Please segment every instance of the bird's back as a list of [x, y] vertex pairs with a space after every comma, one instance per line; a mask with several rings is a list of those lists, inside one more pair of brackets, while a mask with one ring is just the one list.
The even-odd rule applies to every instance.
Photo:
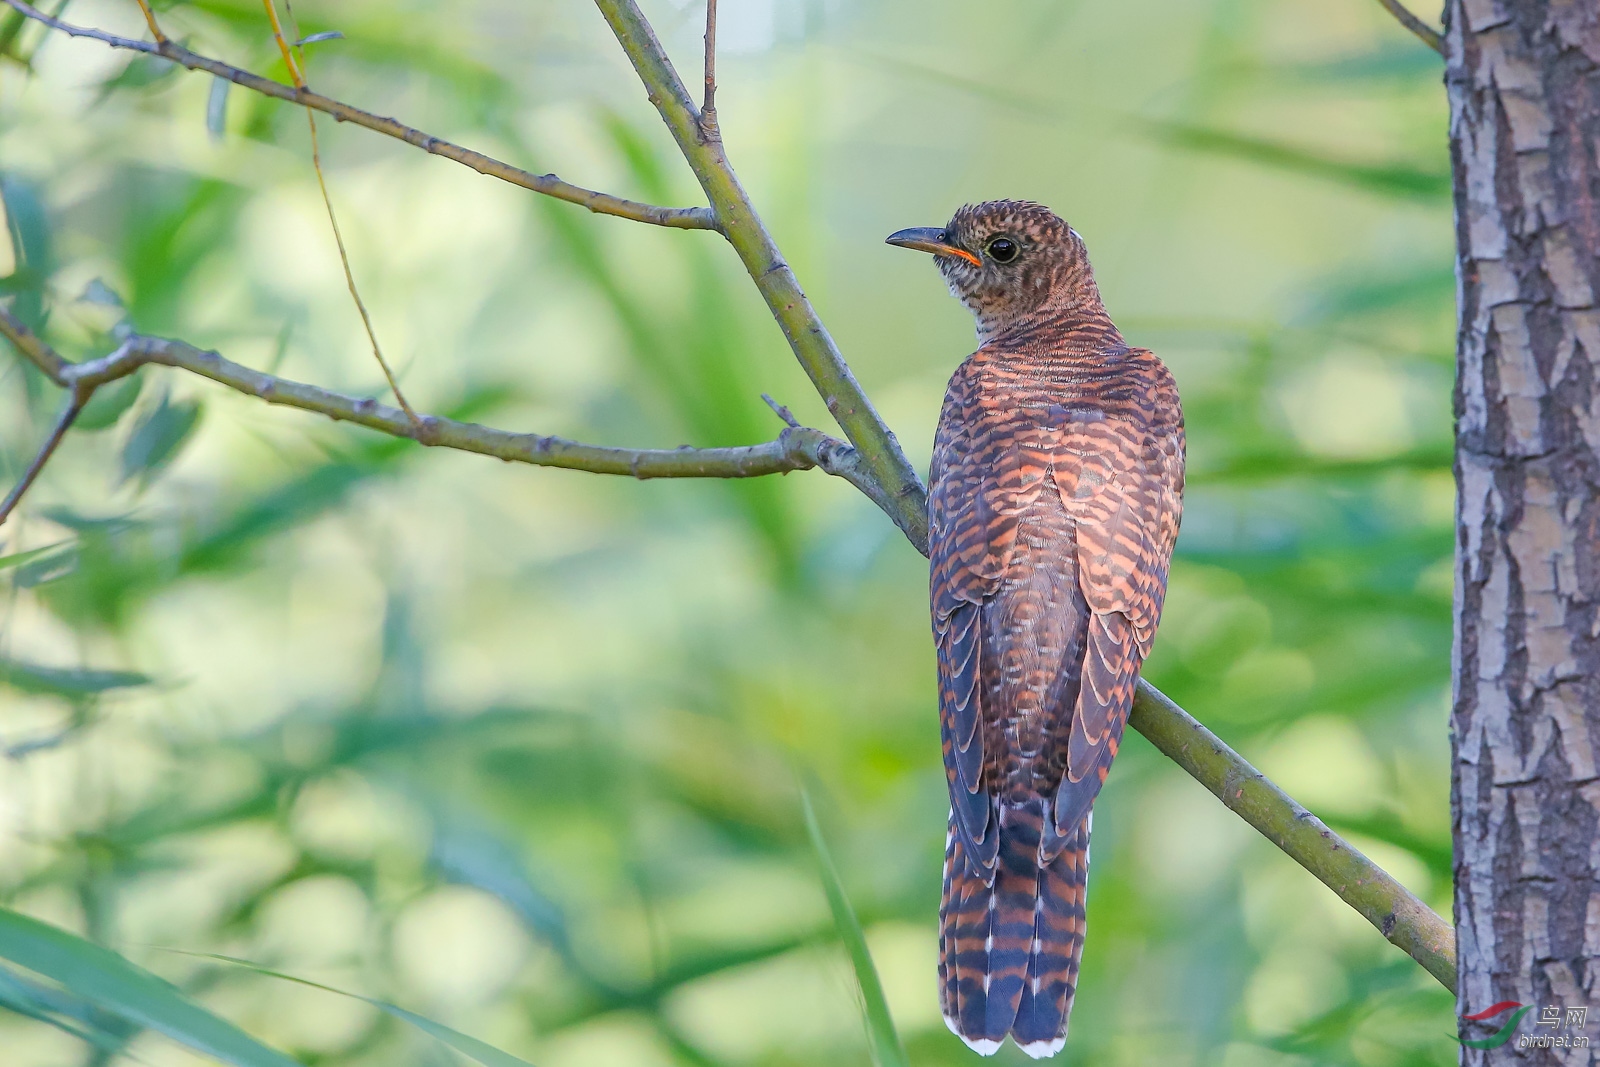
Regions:
[[1082, 949], [1091, 805], [1119, 744], [1138, 674], [1159, 616], [1182, 486], [1182, 425], [1172, 378], [1158, 359], [1093, 322], [1077, 330], [1063, 323], [992, 341], [962, 365], [951, 382], [936, 441], [931, 490], [932, 608], [941, 669], [941, 712], [952, 809], [941, 920], [941, 997], [947, 1022], [972, 1048], [991, 1053], [1008, 1033], [1032, 1056], [1050, 1055], [1062, 1046]]

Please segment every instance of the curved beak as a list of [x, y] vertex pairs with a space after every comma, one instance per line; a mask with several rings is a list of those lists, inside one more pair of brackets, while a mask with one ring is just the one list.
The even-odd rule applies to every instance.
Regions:
[[982, 262], [976, 255], [949, 242], [947, 233], [944, 229], [936, 227], [920, 227], [900, 230], [886, 238], [887, 244], [928, 252], [935, 255], [952, 256], [966, 260], [975, 266], [982, 267]]

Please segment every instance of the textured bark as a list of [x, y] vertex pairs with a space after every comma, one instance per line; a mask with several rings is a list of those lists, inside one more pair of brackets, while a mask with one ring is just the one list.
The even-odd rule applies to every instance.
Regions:
[[[1507, 1000], [1534, 1005], [1518, 1034], [1550, 1034], [1535, 1025], [1544, 1006], [1591, 1006], [1600, 976], [1600, 790], [1594, 745], [1600, 729], [1600, 321], [1595, 298], [1600, 279], [1600, 8], [1594, 0], [1447, 0], [1445, 38], [1458, 247], [1459, 304], [1456, 475], [1459, 488], [1453, 714], [1453, 790], [1459, 1007], [1464, 1014]], [[1590, 1049], [1522, 1048], [1516, 1038], [1495, 1050], [1463, 1049], [1462, 1063], [1593, 1064]], [[1570, 1030], [1600, 1045], [1600, 1021], [1591, 1014], [1587, 1030]]]

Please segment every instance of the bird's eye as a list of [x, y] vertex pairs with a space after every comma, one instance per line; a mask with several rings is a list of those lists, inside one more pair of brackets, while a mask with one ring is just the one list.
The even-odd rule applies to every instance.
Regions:
[[1015, 259], [1020, 251], [1017, 245], [1012, 239], [1004, 237], [997, 237], [987, 245], [986, 250], [989, 256], [999, 263], [1007, 263]]

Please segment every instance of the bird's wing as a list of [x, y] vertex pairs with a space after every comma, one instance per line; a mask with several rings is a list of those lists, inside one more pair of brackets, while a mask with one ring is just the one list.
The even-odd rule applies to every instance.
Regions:
[[1049, 464], [1037, 448], [1019, 447], [1019, 438], [1003, 416], [984, 403], [976, 376], [964, 365], [952, 379], [935, 443], [930, 500], [931, 606], [938, 665], [942, 745], [956, 832], [969, 862], [986, 882], [993, 880], [999, 836], [993, 812], [994, 782], [985, 782], [983, 660], [994, 651], [984, 649], [982, 603], [995, 591], [1015, 551], [1018, 520], [1045, 482]]
[[1070, 718], [1064, 776], [1055, 799], [1055, 834], [1051, 842], [1070, 836], [1089, 810], [1115, 757], [1130, 710], [1140, 667], [1151, 648], [1166, 589], [1169, 564], [1181, 515], [1184, 457], [1183, 429], [1176, 390], [1170, 375], [1153, 356], [1135, 350], [1130, 356], [1148, 356], [1148, 379], [1132, 414], [1064, 413], [1052, 461], [1053, 480], [1074, 523], [1079, 585], [1090, 613], [1076, 706]]

